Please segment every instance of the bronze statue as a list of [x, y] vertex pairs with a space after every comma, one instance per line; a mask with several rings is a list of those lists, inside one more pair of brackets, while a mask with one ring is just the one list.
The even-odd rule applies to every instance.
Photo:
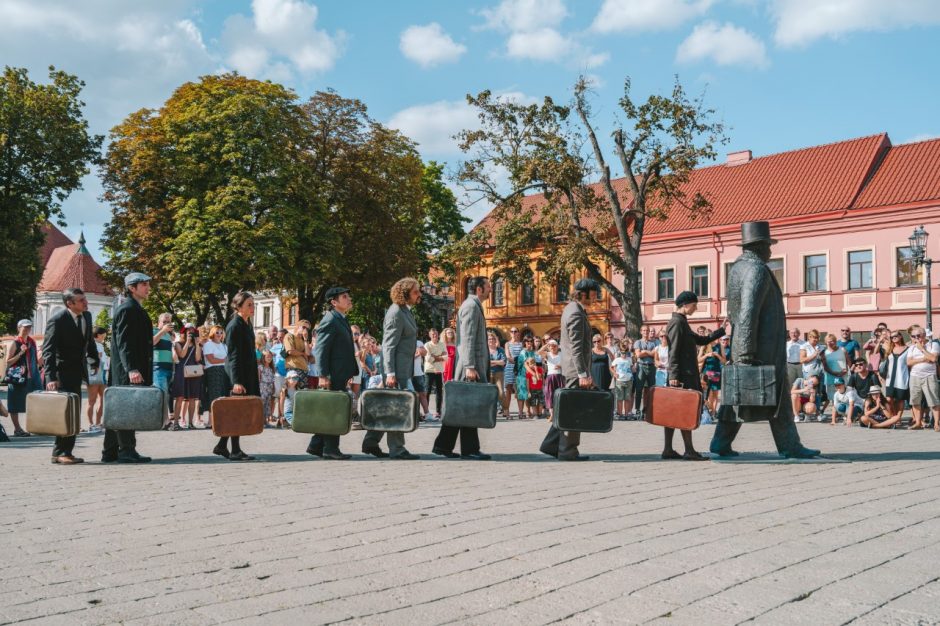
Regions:
[[732, 362], [740, 366], [772, 365], [775, 373], [777, 401], [774, 406], [740, 406], [722, 405], [718, 412], [718, 421], [709, 451], [720, 456], [733, 456], [739, 454], [730, 447], [743, 422], [766, 420], [770, 422], [771, 431], [779, 453], [787, 458], [811, 458], [819, 455], [820, 451], [806, 448], [802, 445], [795, 424], [787, 385], [786, 354], [785, 342], [787, 334], [785, 313], [781, 289], [767, 264], [771, 255], [771, 245], [777, 242], [771, 238], [768, 221], [747, 222], [741, 225], [743, 251], [730, 268], [727, 279], [728, 316], [732, 325]]

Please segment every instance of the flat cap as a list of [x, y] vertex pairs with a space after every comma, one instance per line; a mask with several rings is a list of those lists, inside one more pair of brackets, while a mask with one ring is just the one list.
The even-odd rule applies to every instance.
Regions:
[[140, 272], [132, 272], [127, 274], [124, 280], [125, 287], [129, 287], [136, 284], [143, 282], [148, 282], [152, 279], [145, 274]]
[[336, 298], [345, 293], [348, 293], [350, 290], [344, 287], [340, 287], [336, 286], [338, 287], [333, 287], [327, 290], [325, 297], [327, 302]]
[[32, 320], [27, 319], [23, 319], [19, 320], [17, 324], [17, 328], [26, 327], [32, 327], [33, 325], [31, 321]]

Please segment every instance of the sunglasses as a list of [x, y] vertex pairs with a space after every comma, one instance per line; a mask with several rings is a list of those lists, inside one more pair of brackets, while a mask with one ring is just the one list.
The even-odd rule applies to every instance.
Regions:
[[896, 335], [891, 335], [891, 339], [901, 339], [903, 338], [902, 335], [898, 334], [894, 334]]
[[592, 340], [592, 343], [602, 343], [600, 342], [602, 341], [594, 339], [596, 340]]
[[841, 332], [851, 332], [849, 328], [843, 328], [842, 327]]
[[922, 334], [913, 334], [912, 333], [911, 338], [916, 339], [918, 339], [924, 337], [924, 335]]

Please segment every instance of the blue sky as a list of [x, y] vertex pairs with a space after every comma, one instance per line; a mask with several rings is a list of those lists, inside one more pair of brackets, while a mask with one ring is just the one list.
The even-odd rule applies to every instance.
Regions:
[[[706, 101], [729, 127], [727, 151], [751, 149], [756, 156], [886, 131], [896, 144], [940, 135], [940, 28], [940, 2], [925, 0], [489, 0], [462, 2], [423, 1], [249, 0], [232, 1], [0, 0], [0, 56], [4, 64], [27, 67], [35, 80], [45, 80], [45, 67], [51, 63], [86, 80], [86, 113], [95, 132], [103, 133], [138, 107], [158, 107], [179, 84], [206, 74], [234, 68], [249, 76], [276, 80], [294, 88], [303, 99], [316, 90], [332, 87], [344, 96], [363, 99], [374, 118], [399, 128], [420, 143], [422, 156], [455, 165], [461, 157], [450, 136], [475, 121], [464, 101], [465, 94], [487, 89], [529, 100], [547, 95], [567, 102], [579, 73], [591, 74], [597, 82], [595, 105], [599, 133], [609, 134], [626, 75], [632, 77], [635, 98], [670, 90], [675, 73], [693, 95], [706, 90]], [[66, 200], [67, 233], [75, 239], [82, 221], [94, 255], [102, 261], [98, 242], [110, 210], [96, 199], [101, 191], [95, 176], [89, 176], [84, 189]], [[475, 221], [486, 208], [478, 204], [467, 211]]]

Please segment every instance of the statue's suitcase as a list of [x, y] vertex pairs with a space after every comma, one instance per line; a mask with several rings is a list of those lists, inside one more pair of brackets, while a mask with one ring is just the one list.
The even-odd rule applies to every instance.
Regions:
[[352, 413], [352, 399], [349, 393], [342, 391], [312, 390], [300, 390], [294, 395], [292, 425], [292, 430], [298, 433], [332, 435], [347, 435], [351, 429]]
[[614, 395], [608, 391], [563, 388], [555, 390], [554, 395], [552, 418], [554, 426], [559, 430], [579, 432], [607, 433], [613, 429]]
[[26, 431], [36, 435], [46, 435], [67, 437], [76, 435], [80, 430], [80, 396], [74, 393], [62, 392], [34, 392], [26, 395]]
[[210, 408], [213, 434], [220, 437], [248, 436], [262, 433], [264, 429], [263, 403], [259, 396], [232, 396], [218, 398], [213, 401]]
[[168, 419], [167, 403], [166, 396], [162, 390], [156, 387], [139, 385], [114, 386], [105, 388], [103, 406], [103, 424], [106, 429], [115, 430], [156, 431], [162, 430]]
[[359, 403], [360, 422], [364, 429], [385, 432], [412, 432], [418, 427], [420, 407], [417, 394], [412, 391], [393, 389], [370, 389], [361, 393]]
[[675, 387], [650, 387], [644, 391], [644, 419], [651, 424], [664, 427], [685, 430], [694, 430], [699, 426], [703, 405], [703, 395], [699, 391]]
[[442, 423], [447, 426], [460, 427], [492, 428], [496, 426], [499, 395], [498, 387], [493, 384], [472, 382], [454, 381], [448, 381], [443, 387]]
[[721, 397], [721, 404], [728, 406], [750, 406], [773, 407], [777, 406], [778, 402], [776, 379], [776, 368], [772, 365], [750, 365], [733, 363], [726, 365], [722, 368]]

